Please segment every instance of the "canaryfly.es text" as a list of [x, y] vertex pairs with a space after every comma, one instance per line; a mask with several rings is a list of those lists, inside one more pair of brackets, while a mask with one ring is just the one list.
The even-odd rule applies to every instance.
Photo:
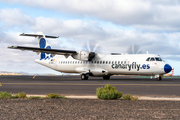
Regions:
[[141, 64], [137, 64], [136, 62], [132, 62], [132, 64], [113, 64], [110, 66], [114, 69], [128, 69], [129, 71], [133, 69], [136, 69], [138, 71], [141, 69], [150, 69], [150, 68], [149, 64], [145, 65], [147, 64], [143, 64], [141, 67]]

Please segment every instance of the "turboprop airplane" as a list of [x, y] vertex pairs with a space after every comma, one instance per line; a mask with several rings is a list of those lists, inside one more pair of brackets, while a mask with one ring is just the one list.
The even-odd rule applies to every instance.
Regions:
[[22, 36], [37, 37], [39, 46], [39, 48], [35, 47], [15, 46], [10, 46], [7, 48], [15, 49], [19, 49], [23, 51], [25, 50], [29, 50], [35, 52], [40, 55], [40, 59], [35, 60], [35, 62], [60, 72], [69, 73], [80, 73], [81, 75], [81, 79], [83, 80], [87, 80], [90, 76], [99, 77], [103, 77], [103, 79], [110, 79], [110, 76], [115, 75], [134, 75], [151, 76], [155, 76], [156, 80], [161, 80], [163, 75], [164, 74], [169, 73], [172, 69], [172, 67], [161, 59], [159, 55], [151, 54], [124, 54], [120, 55], [114, 54], [108, 55], [104, 55], [93, 52], [83, 51], [66, 50], [56, 49], [51, 49], [51, 47], [48, 43], [46, 39], [47, 38], [58, 38], [59, 36], [44, 35], [42, 32], [40, 32], [36, 34], [25, 34], [23, 33], [19, 35]]

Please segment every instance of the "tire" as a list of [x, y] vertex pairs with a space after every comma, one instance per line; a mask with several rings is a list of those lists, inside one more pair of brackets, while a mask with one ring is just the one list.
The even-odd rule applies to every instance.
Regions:
[[89, 77], [86, 75], [85, 80], [88, 80]]
[[82, 74], [81, 76], [81, 80], [88, 80], [88, 76], [86, 74]]
[[110, 78], [110, 76], [108, 75], [104, 76], [103, 77], [104, 80], [109, 80]]
[[160, 76], [156, 78], [158, 80], [156, 81], [161, 81], [162, 79], [162, 77]]

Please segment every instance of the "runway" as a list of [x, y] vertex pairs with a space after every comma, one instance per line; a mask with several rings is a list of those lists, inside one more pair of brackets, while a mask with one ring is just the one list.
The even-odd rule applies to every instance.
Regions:
[[162, 81], [156, 81], [156, 79], [152, 79], [144, 77], [122, 76], [112, 76], [110, 80], [103, 80], [102, 78], [94, 77], [90, 77], [89, 80], [82, 80], [81, 81], [80, 76], [0, 76], [0, 81], [2, 84], [2, 86], [0, 86], [0, 91], [5, 91], [15, 93], [22, 92], [26, 92], [26, 94], [40, 94], [57, 93], [67, 95], [96, 95], [96, 90], [98, 87], [102, 87], [107, 84], [111, 84], [111, 85], [116, 87], [117, 90], [123, 92], [123, 94], [129, 94], [141, 96], [180, 96], [180, 78], [176, 77], [170, 78], [165, 78], [164, 77]]

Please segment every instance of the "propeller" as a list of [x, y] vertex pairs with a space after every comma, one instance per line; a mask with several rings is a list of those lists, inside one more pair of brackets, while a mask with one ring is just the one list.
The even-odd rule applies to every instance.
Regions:
[[91, 60], [95, 57], [96, 53], [94, 52], [90, 52], [89, 54], [88, 61], [93, 61]]
[[89, 52], [88, 62], [89, 61], [90, 61], [96, 56], [96, 52], [100, 50], [100, 47], [96, 41], [90, 40], [92, 41], [89, 41], [85, 44], [87, 45], [83, 47], [86, 48]]
[[140, 45], [134, 44], [133, 44], [129, 46], [127, 50], [127, 53], [130, 54], [142, 54], [143, 53], [141, 49], [139, 48], [141, 48]]
[[86, 46], [83, 46], [86, 48], [87, 46], [87, 50], [90, 52], [95, 52], [100, 50], [100, 46], [99, 45], [96, 41], [92, 40], [91, 41], [87, 41]]

